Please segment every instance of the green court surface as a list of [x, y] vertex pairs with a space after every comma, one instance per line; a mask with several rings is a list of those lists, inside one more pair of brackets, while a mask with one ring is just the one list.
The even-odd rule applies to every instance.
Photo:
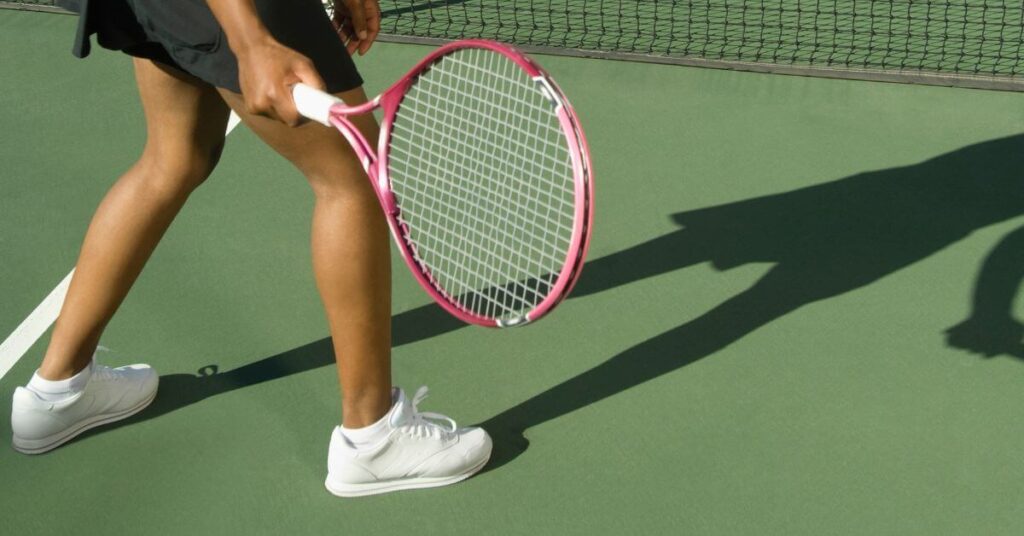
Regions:
[[[89, 434], [51, 453], [31, 458], [0, 447], [0, 509], [4, 534], [780, 534], [1018, 534], [1023, 521], [1024, 351], [1018, 329], [1024, 306], [1018, 292], [1024, 269], [1024, 102], [1022, 94], [821, 79], [540, 56], [577, 107], [591, 143], [596, 177], [596, 225], [590, 259], [573, 298], [536, 326], [500, 331], [462, 326], [435, 307], [395, 259], [394, 382], [410, 390], [427, 383], [432, 393], [421, 409], [446, 413], [464, 424], [483, 423], [497, 441], [495, 457], [486, 472], [453, 487], [351, 500], [338, 499], [323, 489], [329, 433], [340, 416], [335, 370], [307, 253], [312, 194], [298, 173], [241, 127], [231, 134], [220, 167], [184, 209], [106, 334], [100, 359], [111, 365], [148, 361], [162, 373], [160, 396], [151, 408], [122, 425]], [[70, 270], [92, 211], [113, 180], [137, 156], [145, 133], [127, 57], [98, 49], [87, 61], [69, 55], [74, 17], [0, 11], [0, 338], [5, 338]], [[381, 90], [430, 49], [381, 43], [359, 63], [371, 94]], [[45, 349], [45, 335], [0, 382], [0, 436], [9, 437], [10, 393], [31, 376]], [[988, 359], [969, 349], [1000, 354]]]

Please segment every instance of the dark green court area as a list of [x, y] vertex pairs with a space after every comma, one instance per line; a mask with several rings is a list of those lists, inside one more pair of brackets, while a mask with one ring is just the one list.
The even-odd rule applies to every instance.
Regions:
[[[573, 101], [588, 135], [594, 161], [596, 226], [588, 264], [572, 297], [536, 326], [499, 331], [463, 326], [434, 305], [394, 257], [394, 382], [410, 391], [425, 383], [432, 393], [420, 409], [445, 413], [465, 424], [483, 423], [496, 440], [495, 458], [482, 474], [452, 487], [352, 500], [337, 499], [323, 488], [329, 433], [340, 417], [339, 394], [326, 325], [312, 276], [308, 236], [313, 196], [300, 175], [242, 126], [230, 134], [219, 169], [192, 197], [105, 334], [100, 360], [109, 365], [149, 362], [163, 375], [155, 405], [131, 420], [87, 435], [49, 454], [30, 458], [0, 444], [0, 508], [3, 534], [408, 534], [1013, 535], [1023, 523], [1024, 297], [1024, 94], [810, 78], [537, 55]], [[7, 337], [71, 269], [91, 214], [118, 174], [133, 162], [144, 142], [144, 127], [128, 57], [99, 49], [85, 61], [70, 56], [74, 17], [0, 10], [0, 340]], [[358, 63], [372, 95], [383, 89], [429, 51], [430, 47], [381, 43]], [[0, 439], [8, 442], [11, 393], [29, 378], [44, 354], [47, 334], [0, 380]]]

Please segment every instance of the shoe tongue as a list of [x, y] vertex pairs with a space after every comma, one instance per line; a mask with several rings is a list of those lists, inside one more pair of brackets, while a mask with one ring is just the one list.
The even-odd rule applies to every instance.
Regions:
[[402, 390], [398, 390], [394, 405], [391, 410], [389, 422], [392, 427], [399, 427], [411, 420], [413, 414], [412, 403]]

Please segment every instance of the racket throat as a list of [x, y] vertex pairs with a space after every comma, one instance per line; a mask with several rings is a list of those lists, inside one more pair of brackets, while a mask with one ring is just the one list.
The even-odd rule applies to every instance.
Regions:
[[376, 170], [377, 157], [374, 150], [361, 135], [358, 129], [347, 117], [335, 114], [330, 117], [329, 121], [346, 139], [349, 143], [367, 174], [370, 176], [371, 180], [376, 180], [377, 175]]

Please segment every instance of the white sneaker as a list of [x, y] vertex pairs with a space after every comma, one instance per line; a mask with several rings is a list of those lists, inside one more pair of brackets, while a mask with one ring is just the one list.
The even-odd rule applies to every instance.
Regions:
[[407, 489], [436, 487], [455, 483], [470, 477], [485, 466], [493, 449], [491, 439], [482, 428], [458, 428], [455, 421], [443, 415], [418, 411], [417, 406], [427, 395], [427, 387], [420, 387], [411, 403], [402, 391], [398, 390], [398, 400], [386, 416], [388, 429], [386, 437], [379, 444], [358, 449], [345, 437], [339, 427], [335, 428], [330, 441], [326, 487], [334, 495], [348, 497], [371, 495]]
[[147, 365], [133, 365], [115, 368], [108, 367], [94, 363], [91, 377], [85, 387], [79, 392], [64, 399], [52, 402], [45, 401], [29, 389], [21, 387], [16, 388], [13, 397], [11, 422], [14, 449], [25, 454], [39, 454], [53, 449], [92, 428], [127, 418], [146, 408], [155, 398], [159, 379], [157, 373]]

